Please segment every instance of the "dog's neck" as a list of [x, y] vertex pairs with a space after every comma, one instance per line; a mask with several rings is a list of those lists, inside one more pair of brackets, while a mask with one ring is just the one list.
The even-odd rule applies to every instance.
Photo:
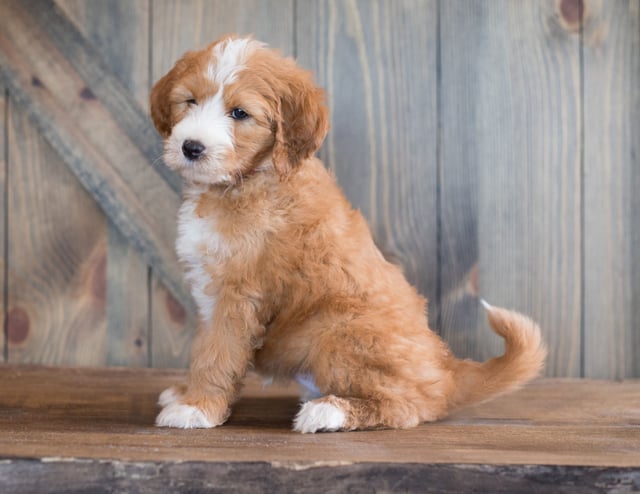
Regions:
[[269, 161], [245, 171], [241, 174], [237, 175], [230, 180], [221, 182], [210, 183], [199, 181], [183, 180], [183, 195], [184, 199], [195, 196], [199, 196], [204, 193], [215, 195], [230, 202], [234, 202], [241, 197], [246, 201], [254, 194], [264, 195], [264, 191], [280, 182], [282, 178], [274, 168], [272, 163]]

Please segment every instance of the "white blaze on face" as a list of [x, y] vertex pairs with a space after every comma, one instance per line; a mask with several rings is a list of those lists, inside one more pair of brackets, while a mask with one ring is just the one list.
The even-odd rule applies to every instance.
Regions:
[[212, 82], [220, 84], [221, 87], [233, 83], [238, 72], [245, 68], [244, 64], [252, 53], [264, 44], [257, 41], [249, 39], [233, 39], [217, 44], [213, 49], [214, 60], [209, 64], [207, 75]]
[[[206, 182], [226, 182], [230, 180], [230, 176], [224, 165], [224, 159], [233, 148], [233, 129], [234, 121], [229, 114], [230, 108], [226, 108], [224, 97], [225, 87], [234, 82], [239, 72], [245, 67], [244, 63], [253, 52], [263, 44], [249, 39], [231, 39], [215, 45], [210, 54], [211, 60], [207, 68], [206, 78], [219, 87], [215, 95], [191, 107], [185, 117], [174, 126], [165, 148], [165, 160], [174, 167], [179, 169], [186, 178]], [[197, 141], [205, 147], [204, 155], [196, 162], [191, 161], [184, 156], [182, 150], [183, 143], [188, 140]]]

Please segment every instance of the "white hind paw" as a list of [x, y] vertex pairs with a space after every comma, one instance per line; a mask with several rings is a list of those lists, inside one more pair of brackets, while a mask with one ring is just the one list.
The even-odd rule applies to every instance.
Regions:
[[336, 431], [344, 429], [346, 418], [344, 412], [339, 408], [329, 403], [312, 401], [304, 404], [298, 413], [294, 421], [293, 430], [303, 433], [314, 433], [318, 431]]

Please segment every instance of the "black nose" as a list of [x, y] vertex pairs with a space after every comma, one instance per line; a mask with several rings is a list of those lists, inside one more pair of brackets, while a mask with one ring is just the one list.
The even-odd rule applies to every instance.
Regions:
[[203, 154], [205, 150], [205, 146], [201, 142], [192, 140], [186, 140], [183, 142], [182, 149], [183, 153], [186, 158], [192, 160], [197, 160]]

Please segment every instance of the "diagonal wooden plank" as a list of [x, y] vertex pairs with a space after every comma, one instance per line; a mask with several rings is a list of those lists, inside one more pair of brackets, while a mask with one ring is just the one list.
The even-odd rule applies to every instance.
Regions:
[[[141, 107], [131, 93], [112, 72], [111, 68], [103, 61], [104, 57], [88, 42], [73, 24], [51, 0], [6, 0], [6, 13], [27, 19], [33, 32], [37, 32], [53, 47], [63, 53], [69, 64], [85, 83], [89, 91], [85, 93], [88, 97], [95, 96], [109, 111], [118, 124], [131, 138], [131, 143], [138, 148], [151, 164], [177, 194], [181, 188], [180, 179], [161, 162], [162, 145], [158, 135], [152, 125], [147, 113]], [[4, 16], [4, 22], [11, 22], [12, 17]], [[113, 12], [109, 12], [108, 16], [114, 16]]]
[[47, 34], [31, 21], [30, 13], [25, 11], [21, 3], [1, 2], [0, 7], [0, 78], [10, 90], [13, 96], [25, 109], [42, 134], [60, 155], [126, 238], [137, 248], [147, 263], [154, 267], [163, 281], [183, 305], [190, 307], [192, 302], [181, 281], [181, 273], [174, 255], [175, 217], [179, 202], [177, 194], [148, 164], [148, 160], [132, 141], [133, 137], [119, 125], [113, 115], [87, 86], [85, 81], [69, 63], [65, 54], [56, 48]]
[[[95, 48], [111, 71], [135, 98], [142, 109], [148, 105], [149, 80], [149, 1], [131, 2], [127, 0], [57, 0], [57, 5]], [[134, 248], [112, 223], [108, 222], [106, 262], [106, 361], [108, 365], [145, 366], [149, 364], [150, 351], [149, 268]]]

